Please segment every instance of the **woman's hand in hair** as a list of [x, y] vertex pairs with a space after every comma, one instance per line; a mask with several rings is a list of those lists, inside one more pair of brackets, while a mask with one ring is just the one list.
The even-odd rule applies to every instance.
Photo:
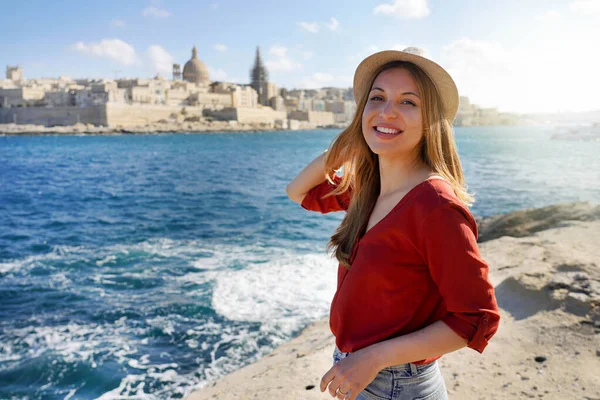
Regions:
[[[346, 152], [343, 150], [337, 152], [329, 150], [325, 150], [324, 155], [324, 160], [326, 167], [329, 167], [328, 172], [332, 173], [334, 169], [336, 171], [340, 169], [344, 163], [348, 161], [347, 159]], [[335, 156], [335, 159], [331, 158]]]

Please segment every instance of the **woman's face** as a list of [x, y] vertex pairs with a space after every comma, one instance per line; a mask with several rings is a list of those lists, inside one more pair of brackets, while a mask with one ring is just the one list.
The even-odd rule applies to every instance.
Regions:
[[418, 155], [419, 146], [423, 133], [423, 128], [421, 108], [423, 103], [415, 81], [406, 69], [394, 68], [381, 72], [375, 80], [369, 93], [367, 102], [362, 115], [362, 127], [363, 135], [369, 147], [374, 153], [391, 157]]

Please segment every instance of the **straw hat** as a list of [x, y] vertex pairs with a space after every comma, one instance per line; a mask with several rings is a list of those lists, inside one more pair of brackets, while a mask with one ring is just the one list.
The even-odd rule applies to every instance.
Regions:
[[457, 112], [459, 104], [459, 97], [457, 88], [455, 83], [446, 70], [436, 63], [424, 57], [424, 51], [415, 47], [408, 47], [402, 51], [390, 50], [383, 51], [373, 54], [362, 61], [357, 68], [354, 77], [354, 99], [357, 104], [360, 98], [371, 89], [369, 86], [373, 75], [378, 69], [389, 62], [398, 61], [403, 61], [413, 63], [424, 71], [432, 81], [437, 89], [442, 103], [443, 111], [443, 115], [451, 122], [453, 122]]

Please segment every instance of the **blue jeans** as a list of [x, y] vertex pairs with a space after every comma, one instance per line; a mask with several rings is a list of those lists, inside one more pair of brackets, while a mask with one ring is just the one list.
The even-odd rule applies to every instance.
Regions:
[[[438, 365], [437, 360], [431, 363], [423, 365], [417, 365], [410, 363], [397, 365], [385, 368], [381, 370], [371, 383], [357, 396], [356, 400], [447, 400], [448, 398], [445, 384]], [[334, 365], [342, 359], [350, 355], [350, 353], [341, 352], [336, 346], [334, 352], [333, 357]]]

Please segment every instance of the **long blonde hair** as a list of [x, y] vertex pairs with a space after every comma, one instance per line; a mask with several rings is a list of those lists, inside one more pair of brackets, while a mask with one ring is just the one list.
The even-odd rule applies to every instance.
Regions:
[[[361, 229], [367, 221], [378, 198], [380, 189], [379, 160], [377, 155], [371, 151], [362, 134], [362, 115], [367, 102], [369, 90], [358, 101], [356, 112], [349, 127], [335, 137], [331, 144], [325, 157], [325, 172], [329, 181], [334, 172], [343, 167], [344, 174], [339, 185], [330, 195], [338, 195], [351, 188], [353, 194], [347, 213], [327, 245], [327, 252], [333, 252], [340, 263], [349, 269], [352, 249]], [[416, 82], [417, 87], [423, 98], [422, 116], [424, 133], [420, 146], [420, 157], [425, 164], [438, 175], [446, 179], [451, 185], [458, 199], [468, 206], [473, 205], [474, 197], [468, 193], [454, 139], [450, 121], [443, 117], [441, 101], [435, 86], [427, 74], [414, 64], [396, 61], [383, 66], [372, 75], [369, 89], [380, 72], [394, 68], [402, 68], [408, 71]]]

